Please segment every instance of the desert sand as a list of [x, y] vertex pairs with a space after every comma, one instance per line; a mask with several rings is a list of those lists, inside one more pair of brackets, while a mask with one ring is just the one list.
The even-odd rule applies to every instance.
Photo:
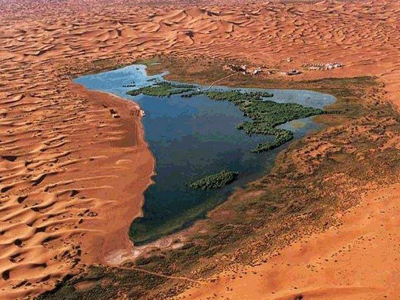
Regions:
[[[31, 297], [53, 287], [57, 280], [70, 273], [78, 273], [91, 263], [105, 263], [105, 257], [133, 247], [127, 234], [130, 222], [142, 212], [143, 192], [151, 182], [154, 160], [145, 142], [138, 108], [134, 103], [109, 95], [88, 91], [72, 82], [71, 77], [156, 55], [174, 55], [180, 57], [232, 58], [290, 69], [309, 63], [342, 62], [346, 67], [324, 72], [310, 71], [289, 80], [372, 75], [385, 85], [384, 100], [392, 102], [400, 108], [400, 4], [394, 0], [367, 1], [271, 2], [203, 2], [198, 7], [186, 2], [138, 2], [118, 1], [112, 7], [105, 1], [17, 1], [0, 1], [0, 250], [0, 299]], [[361, 204], [343, 216], [343, 226], [308, 238], [289, 247], [263, 265], [242, 270], [235, 280], [228, 274], [223, 274], [217, 283], [207, 283], [185, 293], [190, 298], [227, 297], [231, 299], [290, 299], [300, 294], [309, 299], [355, 299], [376, 299], [385, 296], [392, 299], [400, 294], [398, 245], [400, 240], [397, 230], [399, 209], [396, 205], [399, 189], [396, 185], [363, 198]]]
[[342, 225], [338, 228], [332, 228], [321, 234], [312, 235], [297, 242], [279, 252], [274, 253], [267, 262], [258, 266], [246, 266], [234, 271], [230, 271], [220, 274], [216, 280], [187, 291], [175, 299], [302, 299], [356, 299], [397, 299], [400, 292], [399, 286], [398, 267], [400, 240], [398, 229], [400, 208], [398, 204], [400, 187], [396, 185], [385, 190], [372, 193], [363, 197], [360, 205], [350, 210], [343, 216]]

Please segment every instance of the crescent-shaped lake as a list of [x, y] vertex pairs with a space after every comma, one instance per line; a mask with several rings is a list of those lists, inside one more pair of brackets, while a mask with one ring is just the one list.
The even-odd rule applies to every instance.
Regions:
[[[257, 134], [247, 135], [244, 130], [236, 129], [239, 124], [250, 120], [234, 103], [227, 101], [214, 101], [205, 94], [195, 95], [189, 98], [176, 94], [164, 97], [155, 97], [142, 94], [135, 96], [126, 95], [128, 91], [153, 85], [164, 81], [163, 74], [148, 76], [144, 65], [133, 65], [121, 69], [80, 77], [74, 80], [90, 89], [114, 94], [128, 100], [133, 100], [139, 104], [145, 115], [142, 119], [146, 140], [156, 160], [154, 182], [145, 193], [144, 216], [133, 221], [130, 230], [130, 236], [136, 245], [147, 243], [177, 231], [191, 224], [194, 220], [204, 217], [208, 211], [223, 201], [236, 189], [244, 186], [269, 172], [277, 155], [289, 142], [268, 151], [257, 153], [250, 152], [259, 144], [275, 141], [275, 136]], [[240, 90], [242, 92], [267, 92], [274, 95], [266, 100], [281, 103], [296, 103], [306, 107], [323, 108], [336, 100], [333, 96], [305, 90], [276, 90], [244, 89], [221, 87], [212, 87], [214, 91]], [[237, 180], [230, 184], [218, 189], [205, 190], [189, 188], [186, 184], [222, 170], [229, 170], [239, 173]], [[313, 122], [312, 117], [292, 120], [276, 127], [292, 131], [294, 140], [298, 139], [312, 131], [319, 130], [321, 125]], [[195, 91], [207, 90], [209, 88], [195, 85]]]

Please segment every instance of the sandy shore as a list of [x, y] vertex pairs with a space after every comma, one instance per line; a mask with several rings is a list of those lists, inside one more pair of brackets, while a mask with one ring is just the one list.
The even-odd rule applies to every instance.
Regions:
[[[298, 68], [304, 63], [342, 62], [346, 67], [328, 71], [311, 71], [287, 80], [374, 75], [385, 84], [385, 99], [400, 107], [400, 63], [399, 26], [400, 6], [397, 1], [345, 2], [234, 4], [225, 1], [218, 4], [206, 3], [199, 8], [177, 3], [156, 5], [117, 3], [111, 8], [102, 0], [83, 3], [73, 0], [60, 4], [40, 0], [35, 2], [21, 0], [10, 3], [0, 2], [0, 175], [0, 250], [0, 298], [7, 299], [37, 294], [51, 287], [66, 274], [78, 272], [88, 264], [105, 262], [105, 258], [131, 246], [127, 233], [130, 222], [139, 214], [143, 199], [142, 193], [150, 182], [154, 160], [144, 140], [137, 105], [109, 95], [89, 91], [71, 82], [71, 75], [94, 71], [158, 54], [197, 57], [245, 59], [253, 63], [275, 66], [283, 70]], [[378, 194], [385, 198], [366, 197], [362, 204], [344, 217], [343, 226], [292, 246], [266, 264], [247, 271], [232, 281], [227, 274], [219, 283], [188, 292], [201, 298], [212, 296], [206, 289], [212, 287], [217, 295], [234, 296], [227, 286], [248, 299], [291, 297], [301, 292], [311, 297], [330, 299], [335, 295], [371, 299], [386, 295], [390, 298], [398, 292], [393, 286], [399, 286], [395, 273], [400, 266], [394, 245], [400, 244], [396, 232], [396, 190], [386, 189]], [[273, 283], [265, 278], [277, 278]], [[250, 281], [254, 289], [247, 287]]]

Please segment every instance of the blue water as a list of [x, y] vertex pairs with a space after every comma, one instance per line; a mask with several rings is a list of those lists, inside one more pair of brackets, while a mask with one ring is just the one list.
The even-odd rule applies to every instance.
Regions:
[[[146, 76], [145, 66], [135, 65], [117, 70], [79, 77], [74, 82], [84, 85], [89, 89], [112, 93], [129, 100], [134, 99], [145, 112], [142, 122], [145, 132], [145, 138], [156, 160], [156, 174], [153, 178], [154, 183], [145, 193], [144, 217], [136, 220], [132, 224], [130, 234], [136, 244], [150, 241], [188, 225], [195, 219], [204, 216], [206, 212], [225, 199], [235, 189], [266, 174], [272, 167], [276, 156], [287, 144], [271, 151], [257, 154], [249, 152], [259, 144], [274, 138], [261, 135], [249, 136], [242, 131], [235, 129], [237, 125], [249, 119], [243, 116], [242, 112], [232, 102], [214, 101], [203, 95], [183, 99], [180, 95], [159, 98], [141, 95], [132, 97], [126, 94], [127, 91], [152, 84], [163, 79], [163, 74], [152, 76]], [[267, 100], [279, 102], [294, 103], [320, 108], [335, 102], [333, 96], [310, 91], [288, 90], [267, 90], [275, 95]], [[187, 188], [185, 184], [189, 181], [196, 180], [208, 175], [219, 172], [224, 169], [239, 172], [239, 178], [234, 183], [219, 190], [204, 191]], [[312, 130], [318, 130], [319, 126], [309, 118], [287, 122], [279, 127], [293, 131], [296, 140]], [[136, 87], [125, 87], [133, 82]], [[225, 87], [216, 87], [216, 89], [230, 89]], [[252, 91], [261, 89], [242, 89]]]

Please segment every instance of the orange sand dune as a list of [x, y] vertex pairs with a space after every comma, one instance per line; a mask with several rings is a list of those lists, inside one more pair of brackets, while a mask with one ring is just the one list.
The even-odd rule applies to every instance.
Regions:
[[235, 272], [225, 272], [213, 283], [208, 283], [187, 291], [175, 299], [296, 299], [301, 296], [305, 299], [397, 299], [400, 291], [400, 279], [398, 275], [400, 242], [400, 234], [398, 229], [400, 222], [398, 216], [400, 212], [399, 200], [400, 186], [396, 185], [384, 191], [375, 192], [364, 197], [359, 206], [352, 209], [343, 217], [343, 225], [338, 229], [331, 229], [326, 232], [308, 237], [275, 254], [264, 264], [253, 267], [245, 267]]
[[[60, 278], [73, 269], [79, 271], [83, 263], [101, 262], [111, 250], [132, 247], [127, 232], [131, 219], [139, 214], [143, 199], [142, 193], [147, 187], [154, 163], [143, 137], [140, 119], [137, 112], [138, 108], [135, 104], [107, 95], [87, 91], [83, 88], [69, 83], [67, 88], [73, 90], [79, 98], [68, 104], [60, 98], [47, 106], [44, 101], [30, 101], [31, 97], [21, 97], [2, 105], [7, 113], [6, 120], [2, 119], [2, 137], [9, 137], [1, 143], [0, 186], [2, 190], [0, 212], [1, 249], [0, 266], [2, 277], [0, 298], [16, 297], [50, 288], [56, 279]], [[88, 99], [92, 100], [95, 104], [88, 103]]]
[[[103, 63], [113, 65], [159, 54], [193, 57], [233, 58], [286, 69], [296, 68], [305, 63], [342, 62], [346, 67], [325, 72], [310, 71], [293, 79], [374, 75], [386, 85], [386, 98], [400, 107], [400, 45], [399, 41], [400, 3], [394, 0], [365, 1], [279, 2], [204, 2], [198, 7], [179, 2], [114, 1], [111, 7], [106, 0], [79, 1], [16, 0], [0, 2], [0, 264], [0, 298], [7, 299], [35, 295], [53, 286], [56, 280], [70, 272], [79, 272], [87, 263], [104, 262], [104, 256], [132, 247], [127, 235], [129, 223], [139, 214], [143, 199], [142, 193], [150, 182], [154, 161], [143, 139], [143, 133], [135, 104], [112, 96], [89, 91], [71, 83], [71, 76], [101, 69]], [[234, 281], [227, 279], [212, 286], [219, 294], [234, 295], [227, 287], [255, 299], [266, 298], [292, 297], [299, 292], [318, 298], [349, 297], [377, 298], [384, 295], [391, 296], [397, 292], [396, 268], [400, 268], [394, 246], [398, 241], [392, 216], [396, 216], [395, 199], [391, 191], [383, 191], [389, 197], [383, 201], [368, 199], [345, 218], [343, 229], [309, 239], [307, 244], [296, 244], [262, 266]], [[386, 211], [382, 215], [375, 213], [372, 219], [367, 218], [373, 208]], [[374, 265], [365, 265], [362, 257], [370, 257]], [[208, 293], [201, 289], [192, 292], [200, 297]], [[291, 258], [293, 267], [285, 266], [281, 263]], [[350, 246], [351, 250], [336, 254], [343, 247]], [[276, 278], [275, 282], [265, 280], [267, 276]], [[393, 288], [389, 290], [388, 283], [393, 282]], [[373, 245], [368, 239], [374, 237]], [[311, 267], [304, 266], [305, 260]]]

